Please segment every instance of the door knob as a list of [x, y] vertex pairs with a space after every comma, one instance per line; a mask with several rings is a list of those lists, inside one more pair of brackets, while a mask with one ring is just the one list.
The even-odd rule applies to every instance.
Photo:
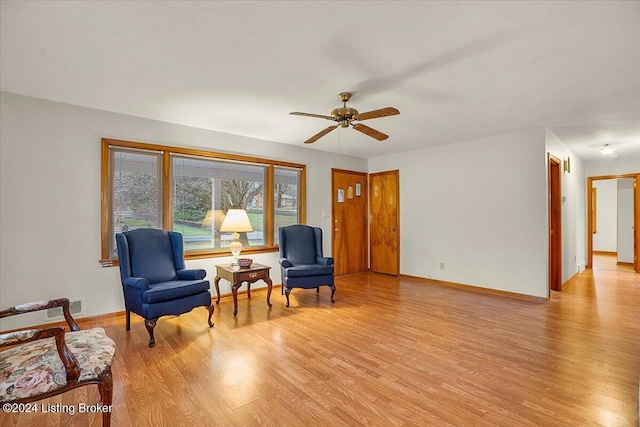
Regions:
[[335, 228], [335, 232], [339, 232], [341, 230], [339, 228]]

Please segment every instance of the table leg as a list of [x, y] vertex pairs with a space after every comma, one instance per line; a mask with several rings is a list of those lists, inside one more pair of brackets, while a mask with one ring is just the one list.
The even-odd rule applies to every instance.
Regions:
[[237, 314], [238, 308], [237, 295], [237, 291], [239, 287], [240, 287], [242, 283], [234, 283], [232, 286], [232, 292], [234, 304], [234, 308], [233, 315], [236, 316]]
[[221, 277], [217, 276], [216, 276], [214, 281], [215, 289], [216, 289], [217, 297], [216, 304], [219, 304], [220, 298], [219, 281], [220, 283]]
[[263, 279], [267, 284], [268, 288], [267, 297], [267, 303], [270, 309], [272, 306], [272, 304], [270, 302], [270, 298], [272, 290], [272, 282], [271, 280], [268, 276]]
[[247, 282], [247, 296], [250, 300], [251, 296], [251, 282]]

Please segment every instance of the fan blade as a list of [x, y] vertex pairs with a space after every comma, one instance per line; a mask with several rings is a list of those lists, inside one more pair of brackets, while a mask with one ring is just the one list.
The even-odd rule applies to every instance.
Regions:
[[294, 115], [305, 116], [309, 117], [320, 118], [331, 120], [334, 120], [334, 118], [330, 116], [316, 114], [297, 112], [292, 112], [289, 114]]
[[308, 139], [309, 140], [304, 141], [305, 144], [310, 144], [316, 141], [330, 132], [338, 127], [340, 125], [336, 125], [334, 126], [330, 126]]
[[380, 109], [371, 111], [363, 113], [360, 113], [356, 115], [355, 119], [360, 121], [365, 120], [376, 118], [397, 115], [401, 113], [396, 108], [390, 107]]
[[380, 141], [386, 140], [389, 136], [385, 134], [367, 126], [362, 124], [352, 124], [353, 128], [358, 131], [363, 133], [371, 137]]

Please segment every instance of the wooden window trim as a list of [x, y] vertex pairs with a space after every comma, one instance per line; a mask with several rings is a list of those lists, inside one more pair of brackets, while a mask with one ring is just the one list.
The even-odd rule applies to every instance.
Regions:
[[[299, 194], [298, 213], [300, 223], [304, 224], [306, 220], [306, 165], [270, 159], [195, 149], [105, 138], [101, 139], [101, 257], [100, 262], [103, 267], [118, 266], [118, 260], [109, 258], [110, 220], [112, 193], [112, 184], [110, 178], [110, 147], [134, 149], [152, 152], [162, 152], [162, 221], [163, 229], [172, 230], [171, 173], [171, 155], [185, 155], [217, 160], [243, 162], [267, 167], [265, 187], [265, 212], [266, 222], [265, 226], [266, 240], [266, 245], [242, 249], [244, 254], [277, 252], [279, 248], [274, 242], [274, 225], [275, 221], [274, 206], [274, 191], [275, 167], [282, 167], [300, 170]], [[232, 255], [229, 250], [204, 250], [185, 253], [185, 259], [195, 259], [225, 257]]]

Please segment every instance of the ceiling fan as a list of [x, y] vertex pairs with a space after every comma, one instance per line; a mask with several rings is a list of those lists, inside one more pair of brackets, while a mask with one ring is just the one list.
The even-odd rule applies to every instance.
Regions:
[[343, 92], [338, 95], [341, 102], [343, 102], [343, 107], [336, 108], [332, 111], [330, 116], [325, 115], [297, 112], [291, 112], [290, 115], [298, 115], [325, 119], [338, 122], [338, 124], [328, 127], [310, 138], [303, 143], [308, 144], [313, 143], [335, 129], [339, 126], [345, 128], [351, 125], [354, 129], [367, 135], [379, 141], [386, 140], [389, 136], [385, 134], [365, 125], [358, 123], [353, 123], [353, 121], [360, 121], [377, 118], [396, 115], [400, 114], [396, 108], [388, 107], [363, 113], [359, 113], [356, 109], [345, 106], [353, 94], [348, 92]]

